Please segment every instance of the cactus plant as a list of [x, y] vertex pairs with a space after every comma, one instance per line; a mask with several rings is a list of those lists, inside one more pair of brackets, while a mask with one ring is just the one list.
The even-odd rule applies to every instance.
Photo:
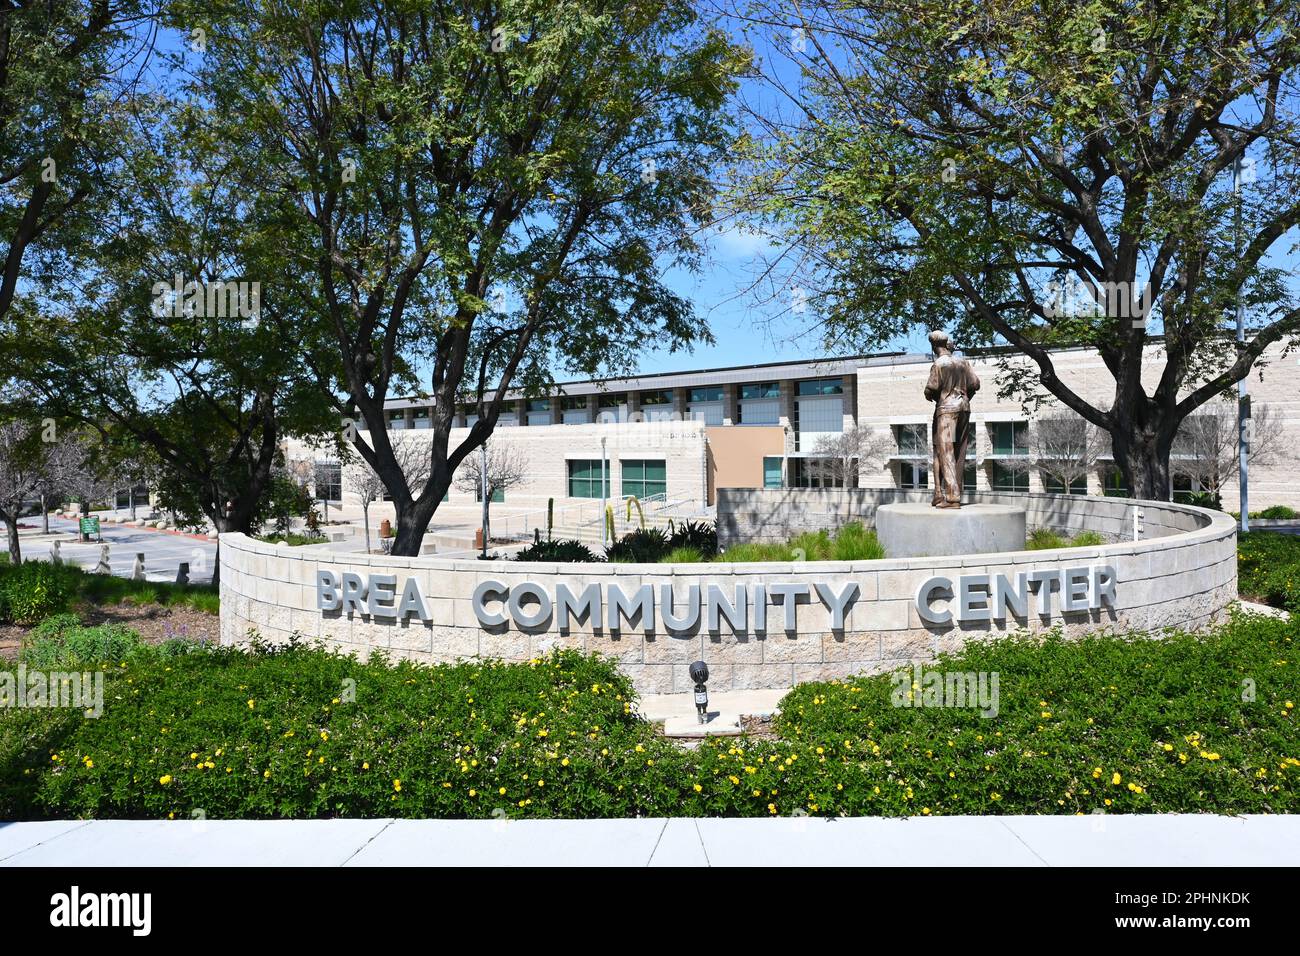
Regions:
[[631, 519], [632, 511], [634, 504], [638, 513], [639, 522], [639, 526], [643, 531], [646, 526], [644, 511], [641, 504], [636, 496], [630, 495], [627, 499], [625, 520], [630, 523]]

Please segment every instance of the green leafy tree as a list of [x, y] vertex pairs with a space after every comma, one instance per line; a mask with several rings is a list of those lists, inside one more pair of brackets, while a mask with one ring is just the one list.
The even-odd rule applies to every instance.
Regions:
[[115, 141], [128, 116], [133, 90], [148, 61], [150, 5], [139, 0], [5, 0], [0, 11], [0, 323], [24, 292], [24, 282], [59, 275], [86, 253], [94, 219], [111, 193], [111, 179], [106, 173], [116, 162]]
[[[546, 0], [458, 0], [435, 7], [398, 0], [297, 4], [262, 0], [225, 4], [198, 74], [202, 96], [230, 163], [239, 165], [246, 188], [259, 191], [266, 231], [277, 235], [289, 269], [310, 278], [312, 310], [303, 309], [300, 342], [306, 363], [362, 459], [381, 477], [396, 510], [395, 554], [413, 555], [459, 464], [492, 434], [509, 388], [540, 392], [554, 369], [589, 372], [624, 366], [653, 344], [680, 347], [709, 335], [690, 307], [661, 283], [663, 269], [697, 263], [693, 232], [709, 215], [712, 169], [734, 138], [722, 109], [747, 58], [720, 33], [702, 28], [686, 0]], [[384, 415], [384, 400], [414, 391], [432, 400], [427, 478], [413, 486], [400, 468]], [[459, 403], [469, 404], [478, 418], [465, 439], [450, 443]]]
[[75, 286], [42, 289], [40, 315], [17, 317], [14, 362], [34, 405], [97, 431], [116, 454], [143, 450], [154, 466], [162, 504], [190, 524], [207, 522], [219, 532], [256, 532], [266, 517], [284, 439], [332, 435], [330, 417], [294, 352], [307, 300], [273, 239], [245, 224], [258, 215], [204, 131], [201, 112], [180, 101], [159, 103], [119, 145], [124, 160], [111, 206], [99, 223], [97, 256]]
[[[1136, 498], [1168, 498], [1170, 450], [1180, 423], [1245, 377], [1271, 344], [1295, 342], [1300, 312], [1286, 262], [1300, 222], [1300, 132], [1296, 112], [1300, 57], [1300, 8], [1293, 2], [1169, 0], [867, 0], [789, 8], [761, 3], [749, 24], [780, 22], [792, 31], [781, 45], [800, 66], [795, 109], [771, 109], [758, 119], [744, 195], [749, 207], [788, 233], [804, 256], [792, 282], [805, 288], [831, 342], [871, 348], [919, 327], [951, 326], [964, 347], [1008, 343], [1019, 357], [1005, 362], [1004, 392], [1030, 402], [1049, 395], [1110, 436], [1115, 461]], [[1084, 398], [1057, 375], [1050, 348], [1065, 344], [1094, 347], [1114, 382], [1105, 406]], [[1246, 342], [1237, 346], [1230, 332], [1239, 302], [1245, 314]], [[1153, 344], [1162, 363], [1144, 380], [1144, 356]]]

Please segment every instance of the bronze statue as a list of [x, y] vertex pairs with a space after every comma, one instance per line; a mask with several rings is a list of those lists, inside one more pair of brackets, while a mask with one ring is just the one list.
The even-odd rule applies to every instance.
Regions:
[[925, 398], [935, 403], [931, 439], [933, 459], [932, 478], [934, 490], [931, 505], [937, 508], [960, 508], [967, 447], [971, 436], [970, 419], [970, 400], [978, 391], [980, 383], [969, 362], [954, 355], [949, 335], [942, 331], [934, 331], [928, 336], [935, 356], [925, 389]]

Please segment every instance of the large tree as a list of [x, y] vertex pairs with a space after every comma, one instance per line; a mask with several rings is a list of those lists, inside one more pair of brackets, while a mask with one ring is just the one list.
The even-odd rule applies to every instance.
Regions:
[[87, 252], [95, 218], [113, 187], [108, 171], [115, 159], [114, 139], [128, 115], [128, 105], [140, 76], [145, 72], [152, 40], [150, 15], [154, 5], [146, 0], [0, 0], [0, 323], [25, 290], [24, 283], [63, 270]]
[[[1007, 364], [1006, 390], [1027, 400], [1045, 393], [1110, 435], [1116, 462], [1136, 498], [1168, 498], [1170, 449], [1181, 422], [1246, 376], [1271, 344], [1295, 341], [1300, 315], [1287, 261], [1300, 221], [1300, 129], [1296, 115], [1300, 57], [1300, 7], [1290, 0], [872, 0], [813, 3], [791, 7], [764, 3], [748, 22], [784, 25], [780, 45], [798, 65], [798, 80], [775, 68], [768, 73], [781, 93], [757, 115], [746, 193], [750, 206], [789, 234], [803, 256], [791, 280], [806, 288], [830, 339], [871, 348], [918, 327], [949, 325], [962, 345], [1011, 344], [1025, 359]], [[1077, 343], [1096, 349], [1113, 381], [1113, 394], [1101, 405], [1058, 376], [1051, 347]], [[1239, 302], [1245, 313], [1246, 342], [1237, 346], [1230, 331]], [[1154, 353], [1158, 364], [1154, 379], [1143, 380]]]
[[143, 452], [156, 464], [157, 486], [165, 507], [177, 511], [187, 523], [208, 523], [219, 532], [260, 530], [286, 437], [333, 435], [332, 422], [294, 351], [309, 299], [274, 238], [247, 224], [259, 220], [255, 197], [247, 196], [203, 124], [204, 111], [179, 100], [155, 102], [121, 138], [113, 199], [96, 225], [97, 256], [71, 281], [41, 287], [38, 311], [15, 310], [11, 363], [33, 406], [98, 431], [113, 454]]
[[[434, 5], [396, 0], [328, 0], [305, 7], [277, 0], [235, 1], [212, 26], [199, 80], [229, 158], [243, 168], [245, 185], [279, 210], [275, 224], [290, 266], [311, 279], [319, 311], [303, 317], [301, 349], [325, 399], [334, 403], [348, 439], [383, 481], [397, 513], [394, 554], [418, 554], [421, 538], [461, 462], [491, 435], [509, 388], [540, 391], [555, 370], [589, 373], [623, 367], [650, 346], [684, 346], [708, 334], [689, 306], [662, 283], [663, 270], [697, 262], [693, 230], [710, 217], [711, 173], [732, 138], [721, 111], [747, 58], [719, 33], [700, 28], [686, 0], [458, 0]], [[383, 410], [386, 398], [420, 393], [432, 402], [427, 479], [413, 485], [401, 468]], [[459, 402], [471, 405], [478, 418], [462, 441], [450, 442]]]

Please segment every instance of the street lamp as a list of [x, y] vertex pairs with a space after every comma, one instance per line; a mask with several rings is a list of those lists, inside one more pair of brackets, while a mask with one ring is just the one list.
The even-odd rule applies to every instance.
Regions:
[[708, 697], [706, 684], [709, 674], [707, 666], [703, 661], [696, 661], [689, 666], [689, 675], [694, 684], [694, 699], [697, 710], [698, 722], [702, 724], [706, 722], [708, 702]]

